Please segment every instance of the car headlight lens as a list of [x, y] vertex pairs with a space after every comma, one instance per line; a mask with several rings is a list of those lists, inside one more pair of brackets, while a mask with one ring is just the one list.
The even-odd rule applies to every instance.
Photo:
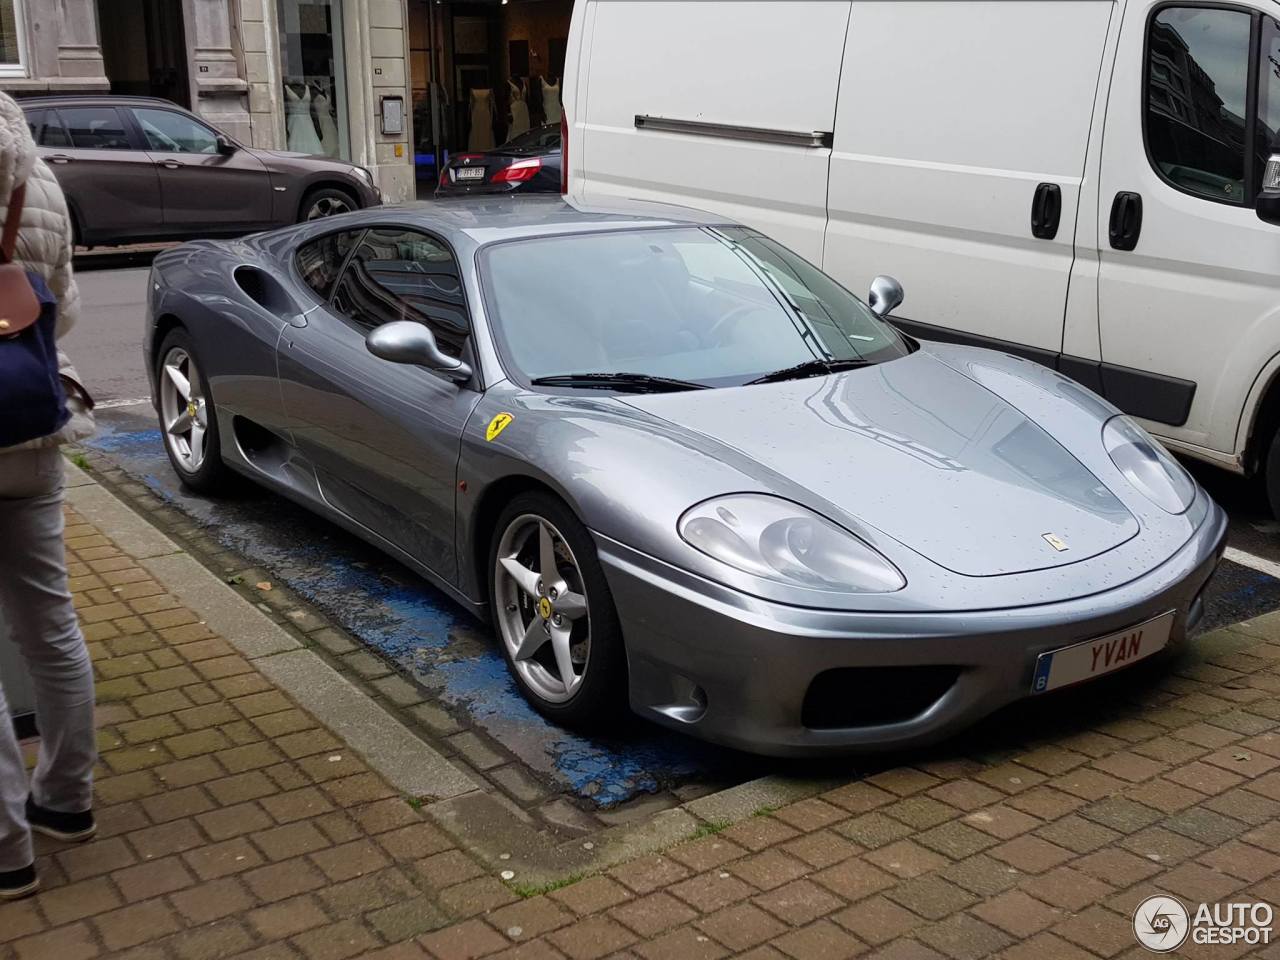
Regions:
[[777, 497], [759, 494], [738, 494], [714, 498], [689, 508], [678, 521], [680, 536], [694, 548], [738, 570], [778, 583], [837, 593], [885, 593], [900, 590], [907, 584], [903, 576], [890, 562], [851, 533], [806, 508]]
[[1127, 416], [1115, 416], [1104, 424], [1102, 435], [1103, 444], [1115, 465], [1132, 484], [1157, 505], [1171, 514], [1183, 513], [1191, 504], [1195, 496], [1195, 484], [1184, 468], [1156, 441], [1140, 426]]
[[373, 174], [370, 170], [361, 166], [353, 166], [351, 170], [361, 179], [363, 179], [372, 189], [376, 186]]

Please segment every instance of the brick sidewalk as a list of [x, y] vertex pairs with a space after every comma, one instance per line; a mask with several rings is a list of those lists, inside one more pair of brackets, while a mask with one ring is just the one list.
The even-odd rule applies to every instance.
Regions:
[[[958, 744], [804, 801], [756, 815], [655, 855], [524, 900], [484, 869], [193, 615], [97, 530], [69, 512], [73, 585], [99, 678], [102, 766], [97, 790], [101, 838], [83, 847], [41, 847], [44, 893], [0, 908], [0, 960], [71, 960], [108, 955], [153, 960], [242, 957], [335, 960], [364, 954], [392, 958], [712, 958], [737, 954], [759, 960], [867, 957], [1039, 960], [1151, 956], [1135, 944], [1129, 919], [1137, 902], [1159, 891], [1190, 901], [1261, 900], [1280, 906], [1280, 614], [1201, 637], [1174, 665], [1086, 700], [1057, 700], [1061, 721], [1029, 723], [1017, 747]], [[1224, 960], [1259, 948], [1187, 945], [1179, 955]]]

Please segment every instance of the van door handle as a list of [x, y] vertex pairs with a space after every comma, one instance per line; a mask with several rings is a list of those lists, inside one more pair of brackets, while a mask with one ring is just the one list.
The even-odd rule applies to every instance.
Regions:
[[1034, 192], [1031, 213], [1031, 226], [1033, 235], [1038, 238], [1050, 240], [1055, 237], [1059, 226], [1062, 206], [1060, 187], [1055, 183], [1041, 182]]
[[1140, 234], [1142, 221], [1142, 197], [1136, 192], [1121, 191], [1116, 194], [1112, 204], [1109, 226], [1109, 243], [1114, 249], [1126, 251], [1135, 249]]

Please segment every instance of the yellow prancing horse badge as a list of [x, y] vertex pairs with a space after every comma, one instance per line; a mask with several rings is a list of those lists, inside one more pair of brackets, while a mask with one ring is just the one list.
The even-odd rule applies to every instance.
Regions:
[[552, 604], [548, 598], [544, 597], [539, 599], [538, 606], [539, 615], [545, 620], [550, 619], [553, 611]]
[[486, 430], [486, 440], [491, 442], [496, 439], [513, 420], [513, 415], [506, 412], [501, 412], [495, 416], [490, 422]]

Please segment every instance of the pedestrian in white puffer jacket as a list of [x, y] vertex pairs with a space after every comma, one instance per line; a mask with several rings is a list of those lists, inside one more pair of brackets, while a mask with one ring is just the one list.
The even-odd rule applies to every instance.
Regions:
[[[66, 385], [71, 418], [54, 434], [0, 449], [0, 618], [27, 665], [36, 697], [36, 718], [41, 738], [37, 765], [30, 784], [0, 688], [0, 900], [34, 893], [38, 886], [31, 836], [32, 829], [68, 842], [93, 837], [91, 774], [96, 757], [93, 715], [94, 693], [92, 670], [68, 588], [63, 533], [64, 463], [58, 446], [93, 433], [89, 399], [65, 356], [59, 351], [59, 366]], [[38, 158], [24, 114], [14, 100], [0, 92], [0, 217], [4, 214], [15, 186], [27, 184], [14, 260], [44, 278], [57, 303], [56, 335], [60, 340], [77, 321], [80, 305], [71, 265], [72, 229], [65, 199], [49, 168]]]

